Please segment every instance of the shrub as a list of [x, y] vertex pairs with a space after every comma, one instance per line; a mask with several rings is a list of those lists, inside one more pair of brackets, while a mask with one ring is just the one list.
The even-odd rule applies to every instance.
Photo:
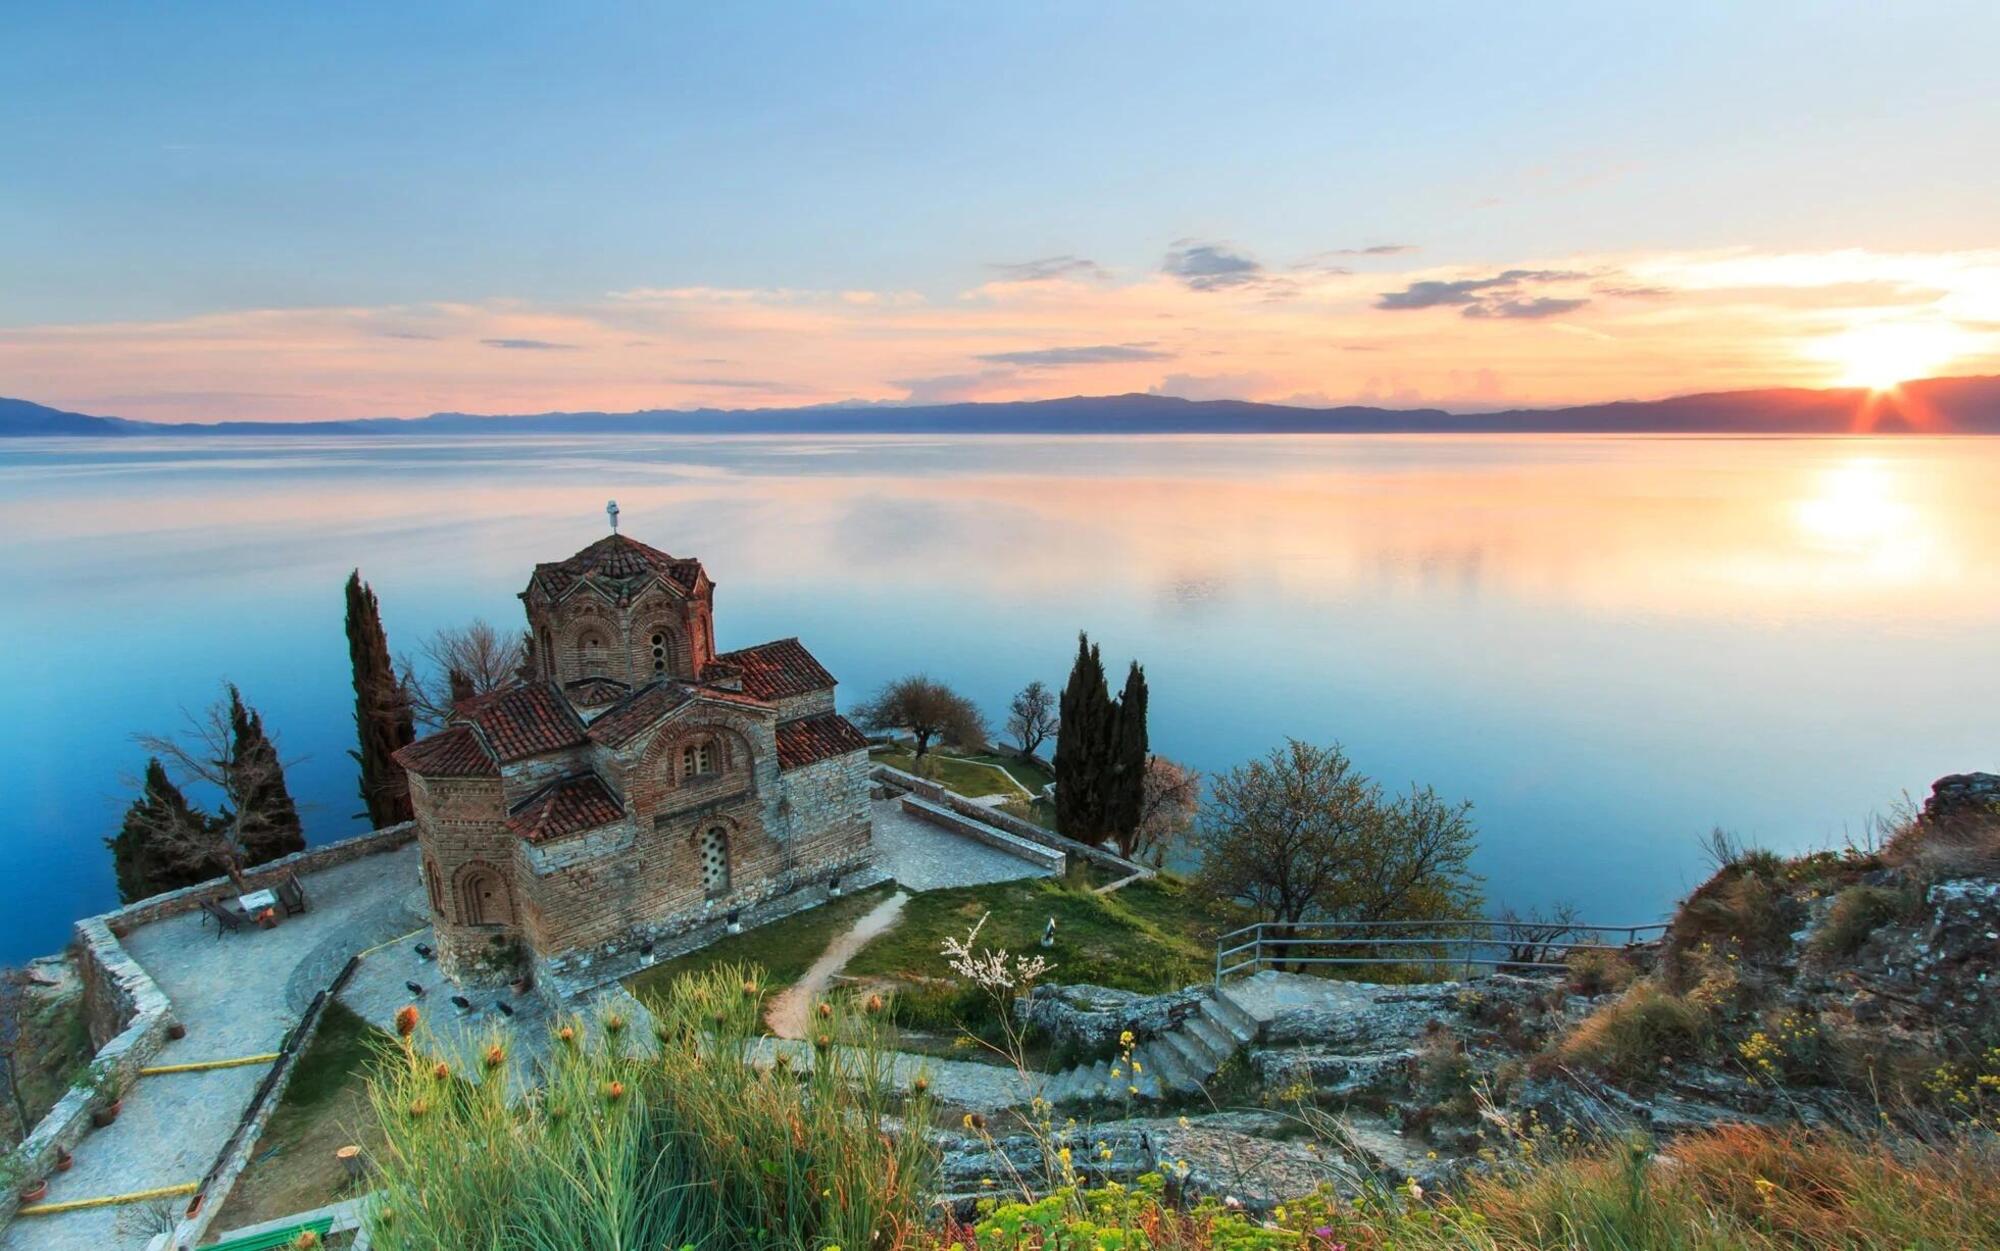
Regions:
[[1824, 958], [1844, 958], [1853, 956], [1877, 929], [1910, 911], [1912, 900], [1905, 892], [1869, 885], [1854, 885], [1843, 890], [1836, 896], [1825, 917], [1810, 939], [1810, 951]]
[[1651, 979], [1635, 982], [1624, 995], [1598, 1008], [1557, 1043], [1553, 1056], [1562, 1062], [1589, 1068], [1616, 1079], [1637, 1081], [1656, 1076], [1663, 1060], [1696, 1057], [1707, 1044], [1711, 1028], [1709, 1013], [1700, 1004], [1670, 992]]
[[387, 1142], [376, 1160], [379, 1199], [367, 1216], [372, 1245], [383, 1251], [473, 1247], [497, 1251], [574, 1251], [611, 1247], [783, 1248], [787, 1251], [896, 1247], [923, 1218], [934, 1171], [933, 1149], [922, 1134], [885, 1135], [879, 1125], [892, 1111], [920, 1124], [931, 1114], [924, 1094], [897, 1099], [878, 1015], [850, 1005], [814, 1017], [829, 1045], [813, 1061], [759, 1068], [745, 1056], [761, 1017], [761, 989], [749, 970], [726, 966], [678, 979], [656, 1000], [656, 1048], [604, 1018], [593, 1031], [568, 1021], [559, 1030], [534, 1093], [511, 1100], [498, 1065], [477, 1085], [426, 1050], [424, 1034], [386, 1044], [369, 1093]]
[[1567, 981], [1571, 990], [1586, 997], [1625, 990], [1637, 975], [1634, 966], [1624, 955], [1612, 949], [1600, 947], [1580, 947], [1571, 950], [1567, 960]]
[[1666, 970], [1675, 987], [1685, 987], [1689, 982], [1687, 962], [1690, 954], [1705, 949], [1739, 953], [1746, 959], [1766, 960], [1787, 951], [1792, 933], [1802, 916], [1803, 906], [1787, 892], [1782, 882], [1784, 863], [1768, 853], [1752, 852], [1721, 868], [1682, 902], [1673, 919], [1664, 945]]

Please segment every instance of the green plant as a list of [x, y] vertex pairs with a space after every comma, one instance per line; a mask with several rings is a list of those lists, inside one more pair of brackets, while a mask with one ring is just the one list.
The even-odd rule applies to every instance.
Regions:
[[1630, 961], [1618, 951], [1602, 947], [1579, 947], [1571, 950], [1566, 961], [1568, 987], [1578, 994], [1592, 996], [1625, 990], [1636, 976], [1636, 970]]
[[97, 1100], [104, 1103], [116, 1102], [122, 1094], [123, 1082], [118, 1066], [110, 1060], [98, 1059], [91, 1062], [75, 1079], [74, 1086], [87, 1091]]
[[1811, 951], [1822, 957], [1842, 958], [1852, 956], [1878, 928], [1909, 912], [1913, 901], [1908, 893], [1872, 885], [1858, 884], [1846, 888], [1835, 897], [1824, 918], [1809, 940]]
[[1690, 1057], [1701, 1053], [1711, 1034], [1711, 1020], [1707, 1009], [1689, 998], [1671, 993], [1651, 978], [1635, 982], [1622, 996], [1603, 1005], [1557, 1042], [1551, 1055], [1559, 1062], [1578, 1065], [1624, 1080], [1643, 1080], [1656, 1075], [1663, 1061]]
[[754, 1061], [747, 1045], [758, 1035], [765, 989], [755, 971], [737, 965], [683, 977], [655, 997], [653, 1044], [610, 1022], [565, 1021], [556, 1029], [537, 1090], [516, 1100], [506, 1090], [504, 1037], [495, 1033], [479, 1072], [461, 1075], [429, 1048], [422, 1029], [384, 1046], [369, 1092], [385, 1141], [375, 1160], [378, 1200], [367, 1216], [372, 1245], [384, 1251], [477, 1247], [485, 1251], [582, 1251], [586, 1248], [779, 1248], [789, 1251], [894, 1247], [923, 1220], [935, 1167], [934, 1148], [922, 1133], [885, 1134], [885, 1117], [922, 1125], [933, 1115], [925, 1093], [898, 1094], [883, 1014], [854, 1002], [815, 1004], [812, 1049], [805, 1058]]

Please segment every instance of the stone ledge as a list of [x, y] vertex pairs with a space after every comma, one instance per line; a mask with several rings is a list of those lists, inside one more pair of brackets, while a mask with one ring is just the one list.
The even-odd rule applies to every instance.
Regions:
[[1059, 876], [1065, 871], [1066, 859], [1064, 852], [1018, 836], [987, 822], [912, 794], [906, 794], [900, 801], [902, 811], [1026, 861]]
[[923, 799], [1027, 841], [1062, 852], [1067, 856], [1079, 856], [1127, 874], [1153, 878], [1156, 870], [1102, 848], [1083, 843], [1001, 811], [980, 805], [935, 782], [879, 762], [871, 762], [871, 778], [893, 790], [917, 795]]
[[[244, 876], [253, 889], [274, 887], [289, 874], [316, 872], [356, 860], [366, 855], [385, 853], [399, 848], [416, 839], [416, 823], [406, 822], [319, 847], [310, 848], [245, 870]], [[233, 884], [225, 875], [186, 887], [155, 895], [91, 919], [105, 923], [114, 933], [123, 934], [151, 922], [197, 910], [202, 900], [225, 890], [233, 891]]]

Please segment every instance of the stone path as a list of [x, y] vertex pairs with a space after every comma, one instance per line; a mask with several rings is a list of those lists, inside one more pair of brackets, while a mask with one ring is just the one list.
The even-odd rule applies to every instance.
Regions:
[[[393, 1030], [395, 1013], [406, 1004], [418, 1006], [430, 1046], [462, 1072], [479, 1073], [482, 1054], [494, 1040], [506, 1042], [510, 1090], [527, 1090], [549, 1045], [553, 1016], [538, 994], [519, 995], [510, 990], [463, 988], [446, 981], [435, 963], [416, 952], [419, 944], [436, 949], [434, 932], [425, 929], [371, 953], [341, 993], [340, 1001], [369, 1023], [385, 1030]], [[466, 1011], [451, 1002], [454, 995], [464, 997], [473, 1007]], [[410, 982], [425, 988], [421, 997], [410, 992]]]
[[811, 1003], [824, 994], [832, 979], [868, 941], [886, 930], [898, 920], [909, 896], [899, 891], [877, 905], [829, 943], [828, 947], [797, 981], [773, 999], [766, 1009], [766, 1025], [776, 1037], [791, 1039], [803, 1038]]
[[[899, 1089], [908, 1091], [920, 1076], [930, 1082], [930, 1094], [941, 1103], [971, 1111], [990, 1112], [1025, 1105], [1039, 1094], [1049, 1078], [1039, 1073], [1023, 1074], [1012, 1068], [973, 1062], [941, 1059], [904, 1052], [889, 1053], [891, 1078]], [[770, 1065], [782, 1053], [796, 1069], [811, 1069], [817, 1054], [811, 1045], [805, 1041], [764, 1037], [748, 1043], [747, 1052], [754, 1064]], [[850, 1054], [851, 1048], [839, 1047], [832, 1049], [837, 1058]]]
[[911, 816], [894, 800], [882, 800], [871, 805], [876, 864], [909, 891], [917, 892], [1048, 875], [1046, 870], [1000, 850]]
[[[285, 919], [277, 928], [222, 935], [194, 914], [171, 917], [137, 929], [123, 940], [126, 950], [156, 981], [189, 1031], [186, 1038], [168, 1043], [152, 1064], [182, 1064], [275, 1052], [298, 1019], [316, 976], [321, 989], [350, 955], [420, 925], [408, 906], [417, 879], [417, 852], [414, 845], [302, 877], [311, 905], [308, 913]], [[109, 1127], [88, 1132], [75, 1150], [75, 1167], [50, 1179], [49, 1202], [102, 1197], [196, 1181], [208, 1171], [270, 1067], [267, 1063], [214, 1070], [143, 1077], [125, 1094], [122, 1115]], [[0, 1233], [0, 1251], [104, 1251], [144, 1247], [151, 1234], [139, 1209], [109, 1207], [17, 1219]]]

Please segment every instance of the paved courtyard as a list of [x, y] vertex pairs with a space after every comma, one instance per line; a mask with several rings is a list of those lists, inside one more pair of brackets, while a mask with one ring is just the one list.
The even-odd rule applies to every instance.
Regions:
[[[123, 940], [127, 950], [158, 983], [189, 1032], [180, 1041], [170, 1041], [151, 1063], [167, 1066], [274, 1052], [313, 998], [352, 954], [423, 925], [416, 847], [411, 846], [301, 877], [312, 906], [274, 928], [221, 935], [196, 912], [142, 926]], [[122, 1113], [111, 1126], [88, 1132], [76, 1150], [73, 1170], [50, 1178], [49, 1202], [107, 1196], [196, 1181], [208, 1171], [270, 1066], [264, 1063], [223, 1069], [142, 1077], [125, 1096]], [[141, 1204], [17, 1219], [0, 1234], [0, 1251], [97, 1251], [144, 1247], [152, 1233]]]
[[876, 801], [872, 806], [873, 836], [877, 864], [907, 890], [916, 892], [1048, 875], [1044, 869], [1018, 857], [907, 814], [894, 799]]

